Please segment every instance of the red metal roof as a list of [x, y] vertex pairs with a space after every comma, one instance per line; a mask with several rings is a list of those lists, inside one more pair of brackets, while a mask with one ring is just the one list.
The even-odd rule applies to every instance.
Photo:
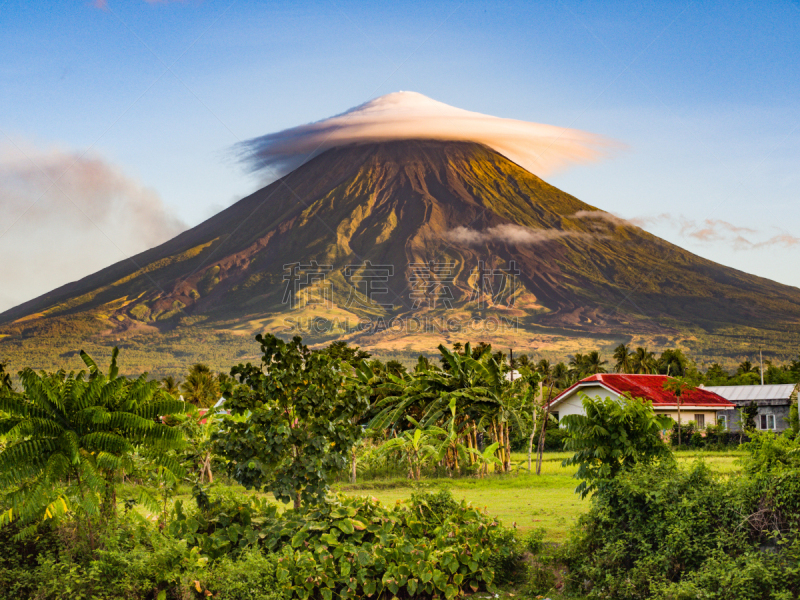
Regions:
[[[672, 379], [665, 375], [609, 374], [597, 374], [583, 379], [557, 396], [550, 404], [556, 404], [562, 399], [570, 395], [581, 387], [600, 384], [619, 395], [628, 392], [631, 396], [649, 399], [652, 403], [654, 408], [664, 408], [670, 406], [677, 406], [676, 399], [672, 393], [663, 389], [663, 385], [668, 379]], [[683, 393], [681, 397], [681, 406], [706, 406], [718, 409], [733, 409], [736, 405], [717, 394], [701, 387]]]

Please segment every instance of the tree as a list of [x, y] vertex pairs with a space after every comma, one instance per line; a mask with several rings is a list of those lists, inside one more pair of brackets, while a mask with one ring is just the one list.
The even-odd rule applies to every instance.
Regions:
[[647, 463], [670, 458], [671, 452], [661, 437], [661, 432], [671, 426], [672, 419], [656, 416], [649, 401], [622, 395], [619, 400], [608, 398], [591, 398], [581, 394], [585, 415], [576, 414], [566, 416], [560, 421], [567, 433], [565, 444], [567, 450], [574, 452], [573, 456], [563, 461], [564, 466], [578, 465], [578, 470], [575, 477], [582, 480], [576, 490], [583, 497], [602, 486], [604, 482], [613, 479], [622, 470], [641, 463]]
[[753, 431], [756, 427], [756, 417], [758, 413], [758, 406], [753, 400], [747, 405], [738, 408], [740, 424], [740, 443], [742, 442], [744, 431]]
[[720, 364], [715, 362], [710, 366], [705, 375], [706, 382], [711, 385], [723, 385], [727, 383], [730, 376], [728, 372], [724, 370]]
[[[554, 387], [563, 385], [566, 382], [569, 375], [567, 367], [563, 363], [559, 363], [551, 368], [547, 372], [542, 374], [544, 385], [549, 385], [547, 399], [543, 400], [544, 410], [537, 452], [537, 465], [536, 474], [540, 476], [546, 437], [547, 427], [547, 423], [550, 417], [551, 404]], [[550, 364], [543, 360], [539, 362], [543, 370]]]
[[369, 359], [371, 355], [369, 352], [362, 350], [358, 347], [350, 347], [346, 341], [339, 340], [332, 343], [326, 348], [320, 351], [328, 354], [332, 358], [336, 360], [341, 360], [347, 363], [355, 368], [363, 360]]
[[797, 405], [797, 398], [792, 398], [792, 404], [789, 408], [789, 427], [794, 433], [796, 436], [800, 431], [800, 416]]
[[103, 374], [87, 354], [81, 351], [81, 357], [89, 368], [89, 373], [39, 373], [27, 368], [19, 374], [23, 392], [0, 396], [0, 411], [6, 414], [0, 419], [0, 434], [5, 434], [9, 443], [0, 454], [0, 484], [8, 491], [6, 502], [10, 509], [4, 517], [34, 527], [37, 522], [72, 512], [82, 519], [92, 548], [94, 547], [93, 522], [97, 516], [113, 517], [116, 513], [115, 476], [131, 467], [134, 450], [147, 451], [158, 464], [179, 468], [168, 458], [167, 451], [180, 447], [182, 443], [180, 432], [157, 421], [159, 416], [183, 411], [183, 404], [165, 394], [156, 381], [148, 381], [145, 374], [133, 381], [119, 376], [116, 361], [118, 352], [115, 347], [108, 374]]
[[683, 377], [670, 377], [664, 382], [663, 387], [664, 390], [672, 393], [676, 400], [678, 419], [678, 447], [680, 448], [682, 443], [681, 438], [681, 430], [682, 426], [681, 419], [681, 411], [682, 397], [696, 388]]
[[13, 386], [10, 374], [7, 371], [7, 363], [0, 362], [0, 394], [11, 392], [13, 391]]
[[371, 420], [370, 427], [376, 430], [403, 427], [408, 415], [418, 419], [424, 428], [439, 424], [448, 419], [449, 405], [454, 397], [457, 401], [455, 418], [458, 433], [466, 446], [474, 449], [478, 447], [477, 433], [478, 427], [482, 427], [499, 443], [498, 450], [503, 470], [510, 470], [509, 426], [511, 421], [519, 422], [515, 410], [506, 401], [505, 391], [512, 385], [504, 379], [501, 366], [491, 353], [491, 347], [484, 343], [482, 353], [478, 355], [467, 342], [462, 353], [449, 351], [444, 345], [439, 345], [441, 369], [419, 369], [404, 387], [392, 385], [393, 392], [377, 403], [376, 407], [380, 412]]
[[201, 363], [193, 365], [185, 382], [180, 387], [184, 400], [191, 403], [200, 408], [207, 408], [213, 406], [220, 399], [220, 390], [219, 381], [211, 371], [208, 366]]
[[601, 359], [598, 351], [594, 350], [584, 356], [584, 372], [591, 375], [603, 373], [607, 372], [604, 366], [608, 362]]
[[790, 428], [796, 436], [800, 431], [800, 415], [798, 409], [798, 403], [796, 399], [793, 399], [790, 409], [789, 413], [788, 422]]
[[175, 398], [178, 398], [180, 394], [180, 384], [177, 379], [173, 376], [166, 376], [161, 381], [161, 386], [164, 391], [171, 396]]
[[540, 406], [536, 399], [544, 394], [540, 388], [542, 380], [540, 373], [534, 372], [526, 375], [527, 390], [526, 391], [523, 405], [530, 405], [531, 425], [531, 431], [528, 442], [528, 472], [532, 473], [532, 454], [536, 431], [537, 418]]
[[226, 406], [234, 415], [246, 415], [244, 422], [226, 418], [218, 432], [213, 436], [217, 452], [228, 460], [228, 469], [233, 478], [248, 489], [271, 491], [279, 501], [292, 502], [298, 510], [302, 502], [324, 501], [332, 477], [345, 468], [350, 451], [361, 435], [361, 427], [353, 421], [368, 409], [367, 393], [354, 379], [346, 379], [339, 359], [333, 358], [329, 353], [309, 350], [298, 336], [288, 343], [272, 335], [256, 337], [263, 354], [261, 365], [241, 364], [233, 368], [231, 374], [239, 383], [226, 392]]
[[577, 381], [583, 378], [586, 372], [586, 360], [583, 354], [577, 353], [569, 358], [569, 373], [574, 381]]
[[661, 355], [658, 361], [658, 369], [659, 373], [675, 377], [685, 377], [689, 362], [680, 349], [666, 349]]
[[638, 347], [631, 357], [631, 372], [637, 374], [653, 374], [657, 372], [658, 365], [654, 353], [647, 350], [648, 348]]
[[[380, 453], [385, 455], [395, 451], [400, 451], [408, 465], [410, 478], [420, 482], [422, 468], [437, 454], [434, 442], [436, 434], [440, 431], [438, 428], [424, 429], [418, 426], [413, 429], [405, 430], [399, 435], [384, 442], [379, 449]], [[412, 419], [413, 423], [419, 424]]]
[[753, 365], [747, 358], [741, 363], [739, 365], [737, 371], [737, 375], [752, 373], [759, 373], [758, 368]]
[[615, 367], [615, 371], [618, 373], [633, 373], [633, 357], [629, 346], [623, 343], [616, 347], [614, 351], [613, 357], [616, 362]]

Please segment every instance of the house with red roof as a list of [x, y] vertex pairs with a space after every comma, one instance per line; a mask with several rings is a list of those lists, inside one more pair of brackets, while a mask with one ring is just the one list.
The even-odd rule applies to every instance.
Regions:
[[[584, 414], [581, 395], [585, 394], [590, 397], [610, 398], [617, 399], [626, 394], [636, 398], [641, 398], [649, 400], [657, 414], [671, 417], [678, 423], [678, 407], [676, 397], [663, 387], [670, 377], [663, 375], [617, 374], [596, 374], [581, 380], [564, 391], [550, 402], [551, 413], [557, 420], [571, 414]], [[695, 422], [698, 428], [718, 424], [718, 417], [735, 408], [734, 403], [707, 389], [697, 388], [682, 393], [680, 406], [681, 414], [681, 423]]]

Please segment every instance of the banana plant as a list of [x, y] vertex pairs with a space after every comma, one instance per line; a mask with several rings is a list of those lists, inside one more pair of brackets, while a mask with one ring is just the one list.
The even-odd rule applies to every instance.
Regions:
[[379, 450], [383, 454], [388, 454], [399, 450], [408, 466], [410, 477], [418, 482], [421, 478], [421, 469], [437, 456], [437, 449], [435, 444], [438, 431], [424, 429], [412, 418], [408, 418], [416, 428], [404, 431], [399, 435], [384, 442]]

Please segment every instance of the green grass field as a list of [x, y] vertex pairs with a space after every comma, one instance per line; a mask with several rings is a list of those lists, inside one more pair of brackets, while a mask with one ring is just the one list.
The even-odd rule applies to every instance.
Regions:
[[[472, 478], [423, 480], [418, 486], [412, 481], [405, 479], [385, 479], [367, 480], [354, 484], [338, 484], [336, 489], [351, 495], [370, 495], [387, 504], [407, 500], [417, 488], [429, 491], [448, 488], [458, 500], [462, 499], [496, 516], [509, 526], [515, 523], [520, 530], [525, 531], [537, 528], [544, 528], [546, 532], [545, 541], [561, 542], [568, 536], [569, 530], [580, 514], [588, 510], [590, 500], [582, 500], [574, 491], [579, 481], [573, 477], [576, 467], [565, 468], [560, 465], [570, 453], [545, 453], [541, 476], [532, 475], [527, 472], [527, 456], [520, 453], [511, 454], [516, 473], [505, 475], [492, 475], [483, 479]], [[728, 451], [724, 452], [679, 452], [676, 457], [681, 464], [701, 459], [721, 473], [734, 473], [738, 468], [737, 461], [745, 452]]]
[[[357, 484], [339, 483], [333, 489], [351, 495], [373, 496], [386, 505], [407, 500], [415, 490], [430, 491], [449, 489], [457, 500], [465, 500], [497, 517], [507, 526], [514, 524], [523, 532], [542, 527], [546, 531], [545, 540], [551, 542], [562, 542], [568, 537], [570, 528], [581, 514], [588, 510], [591, 500], [582, 500], [574, 491], [579, 482], [573, 476], [577, 468], [561, 466], [562, 461], [571, 454], [566, 452], [545, 453], [540, 477], [527, 472], [527, 455], [520, 453], [512, 454], [513, 473], [505, 475], [490, 475], [484, 478], [456, 478], [424, 479], [419, 483], [403, 478], [386, 479], [382, 478], [360, 480]], [[702, 459], [715, 470], [724, 474], [734, 473], [740, 468], [736, 461], [746, 453], [738, 451], [708, 452], [682, 451], [675, 454], [679, 463], [687, 464]], [[183, 484], [172, 500], [181, 499], [185, 502], [191, 501], [190, 489]], [[119, 498], [135, 497], [134, 486], [126, 487]], [[233, 485], [235, 489], [244, 492], [243, 488]], [[143, 514], [148, 512], [139, 507]]]

